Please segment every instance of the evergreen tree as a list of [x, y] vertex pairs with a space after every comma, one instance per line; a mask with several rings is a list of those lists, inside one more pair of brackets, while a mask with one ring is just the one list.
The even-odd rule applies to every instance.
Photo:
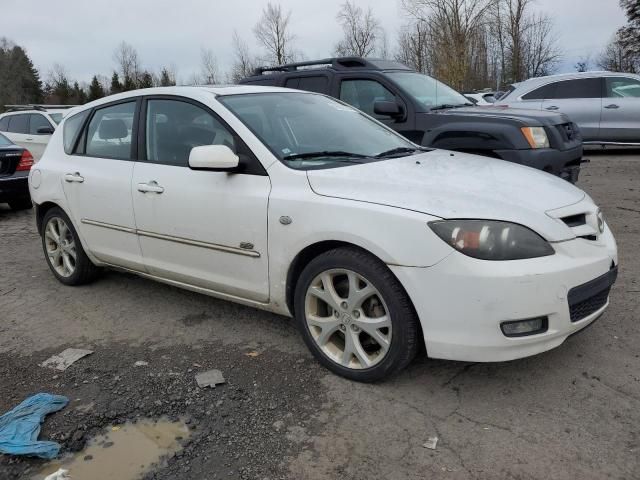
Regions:
[[111, 82], [110, 90], [110, 94], [115, 94], [119, 93], [123, 91], [123, 86], [120, 81], [119, 78], [118, 73], [114, 71]]
[[174, 86], [177, 84], [176, 83], [168, 69], [164, 66], [161, 71], [160, 78], [160, 86]]
[[137, 88], [135, 80], [129, 75], [126, 75], [124, 79], [123, 85], [122, 89], [124, 90], [122, 91], [128, 91], [133, 90]]
[[138, 85], [138, 88], [151, 88], [154, 86], [153, 82], [153, 78], [150, 72], [149, 72], [145, 70], [142, 76]]
[[72, 93], [72, 103], [79, 105], [81, 105], [87, 102], [87, 96], [83, 88], [80, 87], [79, 83], [75, 80]]
[[101, 98], [105, 96], [105, 92], [96, 75], [94, 75], [91, 82], [89, 86], [88, 98], [86, 99], [89, 101], [93, 101], [97, 99]]
[[0, 108], [6, 104], [15, 104], [42, 103], [44, 94], [43, 87], [39, 74], [24, 49], [11, 43], [5, 39], [0, 39]]

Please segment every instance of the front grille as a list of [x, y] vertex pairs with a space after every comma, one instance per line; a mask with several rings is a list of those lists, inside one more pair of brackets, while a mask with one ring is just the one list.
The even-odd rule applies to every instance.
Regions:
[[573, 323], [579, 321], [594, 313], [606, 305], [611, 287], [615, 283], [617, 276], [617, 267], [612, 266], [609, 272], [591, 281], [570, 290], [568, 296], [570, 319]]
[[559, 130], [561, 135], [565, 141], [571, 141], [578, 140], [580, 136], [579, 130], [576, 124], [570, 123], [565, 124], [557, 125], [557, 129]]
[[570, 306], [570, 318], [572, 322], [576, 322], [585, 318], [602, 308], [606, 304], [610, 291], [610, 287], [585, 300], [574, 305]]

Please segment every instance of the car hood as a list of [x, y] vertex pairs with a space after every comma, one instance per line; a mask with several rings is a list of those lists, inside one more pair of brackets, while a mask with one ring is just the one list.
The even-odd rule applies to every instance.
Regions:
[[576, 237], [562, 221], [552, 218], [545, 212], [577, 203], [585, 198], [585, 193], [564, 180], [541, 171], [500, 160], [473, 155], [439, 150], [434, 150], [422, 154], [339, 168], [312, 170], [307, 172], [308, 181], [313, 191], [320, 195], [385, 205], [419, 212], [442, 218], [469, 218], [503, 220], [526, 225], [550, 241], [561, 241]]
[[446, 115], [486, 118], [501, 118], [523, 122], [523, 125], [534, 126], [552, 126], [570, 122], [569, 118], [565, 115], [561, 113], [528, 109], [521, 109], [506, 107], [464, 107], [441, 111], [441, 114]]

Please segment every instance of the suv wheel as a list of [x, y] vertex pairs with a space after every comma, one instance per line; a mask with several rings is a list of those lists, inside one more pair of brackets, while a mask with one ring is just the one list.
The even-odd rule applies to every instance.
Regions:
[[99, 270], [89, 259], [83, 249], [77, 234], [69, 218], [60, 208], [54, 207], [45, 214], [42, 225], [42, 243], [47, 262], [55, 277], [62, 283], [68, 285], [81, 285], [92, 281], [96, 276]]
[[417, 316], [406, 293], [396, 278], [382, 261], [357, 248], [339, 248], [327, 252], [314, 259], [305, 267], [297, 283], [294, 302], [296, 320], [307, 345], [318, 360], [331, 371], [352, 380], [367, 382], [375, 381], [396, 373], [406, 367], [415, 356], [419, 345]]

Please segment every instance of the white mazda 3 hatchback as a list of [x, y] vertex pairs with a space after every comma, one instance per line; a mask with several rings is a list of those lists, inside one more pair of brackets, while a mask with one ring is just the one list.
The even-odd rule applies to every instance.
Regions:
[[117, 268], [180, 287], [294, 317], [309, 348], [321, 363], [337, 374], [360, 381], [375, 381], [403, 369], [424, 343], [429, 357], [477, 362], [510, 360], [550, 350], [598, 318], [608, 306], [610, 289], [617, 275], [617, 246], [600, 210], [585, 192], [551, 175], [501, 160], [419, 147], [377, 121], [343, 103], [322, 95], [268, 87], [174, 87], [133, 91], [92, 102], [69, 113], [55, 132], [41, 160], [30, 172], [30, 188], [46, 260], [56, 278], [69, 286], [92, 281], [101, 267]]

